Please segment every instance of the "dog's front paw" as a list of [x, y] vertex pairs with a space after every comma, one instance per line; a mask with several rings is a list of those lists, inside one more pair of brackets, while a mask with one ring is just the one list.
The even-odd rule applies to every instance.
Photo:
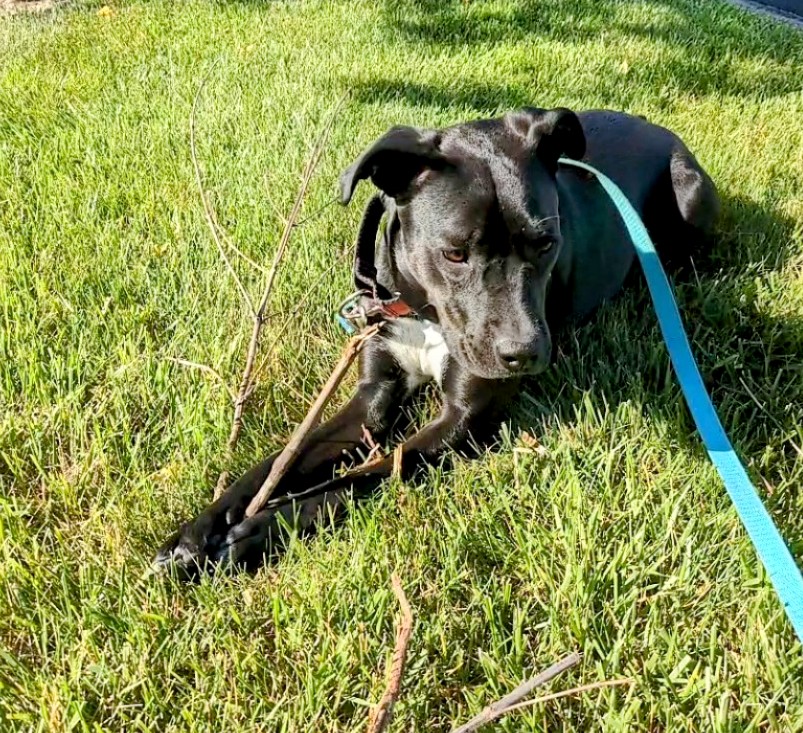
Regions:
[[240, 497], [230, 494], [219, 499], [200, 514], [195, 520], [183, 524], [158, 551], [152, 565], [153, 571], [175, 573], [180, 579], [193, 580], [205, 572], [213, 572], [218, 562], [229, 530], [243, 519], [245, 508], [239, 509]]
[[250, 518], [245, 518], [230, 528], [225, 537], [214, 550], [214, 562], [254, 568], [278, 552], [290, 533], [299, 528], [299, 514], [292, 502], [275, 509], [262, 510]]
[[292, 494], [286, 492], [269, 508], [261, 511], [249, 518], [245, 516], [246, 510], [262, 479], [261, 475], [258, 481], [250, 477], [248, 481], [239, 482], [201, 513], [194, 521], [184, 524], [159, 550], [153, 562], [152, 572], [173, 573], [183, 580], [194, 580], [204, 573], [214, 572], [222, 566], [237, 566], [253, 569], [282, 550], [289, 535], [295, 532], [307, 533], [322, 515], [337, 515], [348, 495], [335, 479], [313, 487], [311, 495], [303, 491]]
[[159, 550], [153, 562], [152, 569], [160, 573], [173, 573], [182, 580], [194, 580], [204, 573], [213, 573], [222, 566], [240, 565], [252, 568], [262, 563], [266, 556], [272, 555], [283, 528], [293, 524], [293, 511], [290, 505], [273, 510], [264, 510], [249, 518], [244, 518], [244, 512], [231, 512], [231, 506], [211, 517], [208, 511], [194, 522], [183, 525]]
[[171, 572], [183, 579], [193, 579], [205, 572], [213, 572], [221, 559], [227, 556], [227, 537], [230, 530], [243, 522], [247, 507], [270, 469], [275, 457], [273, 456], [247, 473], [231, 485], [226, 492], [203, 510], [195, 519], [182, 525], [158, 551], [152, 565], [152, 570], [156, 572]]
[[205, 538], [197, 536], [191, 523], [182, 526], [158, 551], [152, 563], [152, 570], [159, 573], [173, 573], [182, 580], [191, 580], [197, 578], [204, 572], [212, 569], [207, 551], [208, 544]]

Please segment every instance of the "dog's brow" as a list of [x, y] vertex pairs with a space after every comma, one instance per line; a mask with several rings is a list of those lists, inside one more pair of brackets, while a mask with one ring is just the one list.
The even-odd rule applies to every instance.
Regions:
[[464, 235], [459, 234], [453, 235], [449, 235], [445, 238], [448, 244], [456, 248], [469, 248], [477, 244], [481, 237], [482, 233], [479, 228], [474, 228]]

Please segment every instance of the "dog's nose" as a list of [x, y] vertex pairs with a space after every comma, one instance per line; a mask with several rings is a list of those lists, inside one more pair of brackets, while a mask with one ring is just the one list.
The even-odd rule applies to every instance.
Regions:
[[539, 366], [543, 356], [543, 350], [538, 342], [525, 342], [506, 339], [497, 342], [496, 349], [498, 357], [508, 370], [515, 373], [521, 373], [532, 371]]

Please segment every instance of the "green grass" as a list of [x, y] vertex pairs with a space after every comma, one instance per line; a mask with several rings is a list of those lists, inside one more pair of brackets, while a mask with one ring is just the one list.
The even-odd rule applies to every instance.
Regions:
[[[306, 204], [310, 213], [331, 199], [337, 173], [390, 124], [444, 125], [526, 104], [622, 108], [678, 130], [720, 186], [725, 208], [716, 248], [675, 284], [694, 347], [726, 426], [797, 557], [803, 550], [803, 36], [715, 2], [590, 0], [523, 2], [140, 2], [115, 3], [112, 17], [97, 16], [94, 2], [35, 17], [0, 18], [0, 727], [4, 731], [358, 731], [381, 694], [397, 611], [388, 576], [398, 569], [417, 616], [408, 669], [392, 730], [446, 730], [568, 651], [581, 649], [585, 659], [553, 688], [627, 675], [637, 685], [551, 703], [501, 722], [500, 731], [803, 731], [803, 653], [692, 427], [643, 290], [635, 289], [564, 339], [557, 365], [529, 389], [497, 448], [479, 461], [429, 472], [407, 485], [396, 484], [311, 541], [293, 541], [285, 558], [257, 574], [213, 578], [191, 588], [141, 578], [156, 543], [208, 501], [232, 414], [226, 393], [213, 380], [168, 361], [171, 355], [214, 365], [235, 385], [248, 334], [243, 305], [207, 234], [190, 164], [187, 119], [200, 76], [219, 58], [198, 112], [200, 155], [221, 219], [247, 254], [267, 263], [282, 225], [266, 197], [286, 211], [317, 128], [343, 91], [352, 90]], [[318, 291], [288, 332], [251, 405], [234, 467], [241, 469], [277, 446], [302, 416], [343, 342], [329, 315], [350, 284], [345, 262], [333, 287]], [[289, 309], [354, 234], [360, 207], [330, 207], [299, 230], [273, 306]], [[532, 429], [548, 455], [528, 451], [516, 436]], [[242, 267], [244, 282], [258, 293], [261, 274]]]

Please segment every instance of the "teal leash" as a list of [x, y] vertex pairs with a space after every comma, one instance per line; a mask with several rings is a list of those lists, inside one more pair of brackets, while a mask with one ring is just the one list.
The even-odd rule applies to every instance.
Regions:
[[671, 287], [643, 222], [620, 188], [601, 172], [583, 162], [562, 158], [559, 163], [585, 170], [593, 174], [608, 194], [622, 218], [634, 245], [650, 291], [662, 333], [673, 365], [690, 411], [707, 450], [771, 580], [798, 638], [803, 642], [803, 576], [732, 446], [706, 389], [692, 352]]

